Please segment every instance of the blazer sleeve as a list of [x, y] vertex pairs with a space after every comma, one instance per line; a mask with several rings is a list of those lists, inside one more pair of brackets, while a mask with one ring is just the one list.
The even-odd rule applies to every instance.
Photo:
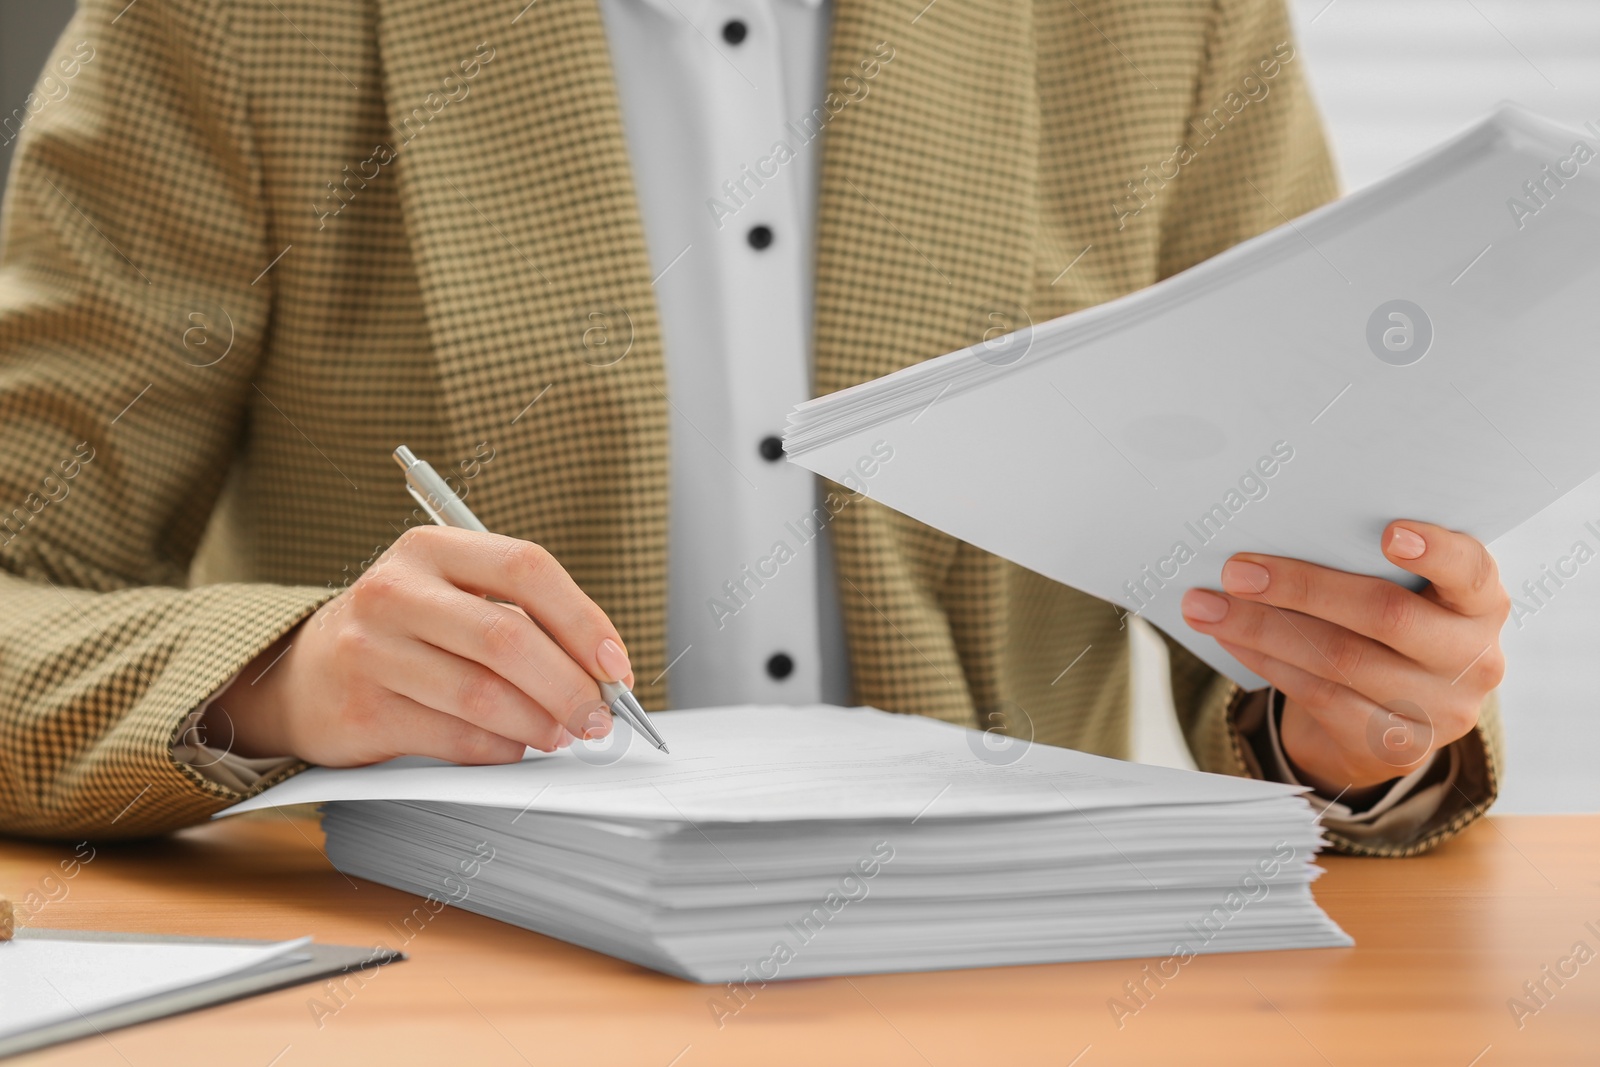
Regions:
[[[1191, 115], [1167, 172], [1177, 171], [1151, 203], [1161, 230], [1161, 275], [1174, 274], [1335, 198], [1338, 192], [1333, 164], [1282, 0], [1220, 0], [1214, 7], [1205, 63], [1197, 83]], [[1261, 724], [1252, 720], [1248, 695], [1167, 637], [1174, 705], [1196, 763], [1206, 771], [1262, 777], [1251, 743]], [[1474, 730], [1452, 745], [1457, 775], [1433, 814], [1390, 834], [1353, 839], [1329, 828], [1330, 842], [1341, 852], [1398, 857], [1423, 852], [1461, 830], [1486, 810], [1496, 797], [1501, 744], [1498, 704], [1491, 695]]]
[[131, 5], [82, 0], [29, 104], [0, 226], [0, 832], [41, 837], [125, 837], [151, 834], [193, 823], [241, 797], [173, 759], [173, 743], [190, 710], [331, 595], [327, 589], [257, 585], [187, 587], [189, 566], [242, 435], [247, 400], [270, 308], [272, 258], [245, 100], [216, 5], [160, 0]]

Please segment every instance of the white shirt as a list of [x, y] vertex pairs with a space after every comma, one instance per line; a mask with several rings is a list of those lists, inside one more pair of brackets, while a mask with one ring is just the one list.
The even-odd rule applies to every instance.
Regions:
[[[811, 396], [810, 346], [813, 249], [822, 131], [799, 120], [823, 103], [830, 14], [826, 0], [598, 0], [610, 47], [660, 317], [671, 406], [667, 685], [673, 705], [848, 702], [848, 680], [843, 626], [814, 475], [784, 461], [773, 439], [764, 458], [762, 440], [781, 436], [788, 411]], [[790, 672], [777, 678], [768, 662], [786, 656]], [[771, 243], [753, 247], [751, 233], [759, 226]]]

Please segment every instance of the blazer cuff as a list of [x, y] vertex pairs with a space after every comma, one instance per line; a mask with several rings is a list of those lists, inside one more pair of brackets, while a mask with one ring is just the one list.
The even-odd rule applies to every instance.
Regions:
[[265, 780], [293, 767], [298, 761], [293, 757], [271, 757], [247, 758], [231, 752], [232, 737], [208, 736], [200, 724], [202, 719], [220, 694], [229, 688], [241, 674], [242, 669], [220, 686], [188, 716], [172, 745], [172, 758], [208, 781], [240, 794], [252, 792]]
[[[1413, 818], [1400, 820], [1415, 824], [1435, 812], [1454, 783], [1459, 770], [1457, 754], [1448, 747], [1433, 752], [1410, 772], [1391, 781], [1382, 795], [1360, 809], [1312, 790], [1320, 800], [1323, 825], [1350, 834], [1388, 825], [1395, 821], [1394, 811]], [[1279, 732], [1284, 700], [1274, 688], [1265, 693], [1268, 704], [1267, 712], [1263, 717], [1266, 735], [1262, 760], [1264, 775], [1270, 780], [1303, 786], [1283, 749]], [[1431, 803], [1418, 806], [1417, 800], [1430, 799]]]
[[[1477, 819], [1494, 800], [1497, 790], [1495, 756], [1498, 727], [1497, 705], [1491, 693], [1477, 729], [1431, 756], [1425, 763], [1392, 783], [1378, 800], [1361, 811], [1313, 793], [1331, 846], [1337, 851], [1368, 856], [1407, 856], [1427, 851]], [[1253, 776], [1300, 785], [1281, 748], [1277, 730], [1280, 704], [1273, 689], [1248, 693], [1236, 690], [1227, 715], [1246, 771]]]
[[[112, 722], [106, 736], [73, 757], [75, 763], [57, 796], [27, 812], [28, 821], [13, 832], [57, 838], [75, 836], [106, 840], [145, 837], [205, 821], [210, 815], [307, 767], [302, 761], [290, 760], [275, 771], [258, 772], [251, 788], [245, 790], [208, 775], [176, 754], [196, 709], [260, 654], [334, 595], [329, 589], [264, 585], [209, 585], [177, 594], [139, 590], [130, 597], [142, 600], [159, 596], [175, 604], [146, 641], [161, 645], [164, 657], [150, 684]], [[96, 594], [103, 601], [119, 596]]]

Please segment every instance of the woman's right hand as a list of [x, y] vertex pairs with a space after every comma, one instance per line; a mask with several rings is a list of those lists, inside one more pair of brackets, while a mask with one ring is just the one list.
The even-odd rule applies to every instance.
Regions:
[[357, 766], [404, 755], [424, 755], [466, 764], [510, 763], [521, 759], [527, 746], [546, 751], [610, 732], [612, 719], [596, 680], [634, 681], [620, 634], [549, 552], [538, 545], [506, 536], [439, 527], [408, 529], [356, 582], [253, 661], [213, 703], [200, 726], [209, 743], [244, 756], [291, 756], [326, 766]]

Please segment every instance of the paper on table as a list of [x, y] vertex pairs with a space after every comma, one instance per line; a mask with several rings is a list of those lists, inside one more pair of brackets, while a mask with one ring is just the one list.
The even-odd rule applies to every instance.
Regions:
[[519, 764], [463, 767], [414, 757], [356, 769], [313, 768], [218, 815], [286, 805], [356, 800], [416, 800], [620, 818], [681, 820], [698, 824], [795, 820], [938, 819], [977, 814], [1013, 815], [1204, 801], [1245, 801], [1302, 792], [1297, 786], [1133, 764], [1042, 744], [995, 756], [991, 735], [916, 716], [896, 715], [869, 708], [751, 706], [671, 712], [657, 716], [663, 733], [670, 731], [671, 754], [660, 753], [616, 722], [612, 748], [582, 743], [550, 755], [533, 751]]
[[1600, 435], [1593, 431], [1600, 367], [1593, 350], [1600, 313], [1600, 169], [1595, 136], [1565, 129], [1518, 109], [1507, 108], [1384, 180], [1143, 291], [811, 401], [792, 414], [785, 444], [790, 459], [954, 536], [1146, 617], [1218, 670], [1250, 688], [1265, 683], [1182, 619], [1178, 603], [1188, 587], [1218, 588], [1221, 564], [1237, 550], [1279, 554], [1415, 585], [1419, 581], [1381, 557], [1378, 538], [1388, 521], [1411, 517], [1494, 541], [1600, 471]]
[[308, 937], [265, 946], [160, 942], [94, 941], [38, 938], [20, 939], [0, 944], [0, 1039], [56, 1023], [176, 990], [205, 984], [270, 963], [286, 963], [312, 939]]

